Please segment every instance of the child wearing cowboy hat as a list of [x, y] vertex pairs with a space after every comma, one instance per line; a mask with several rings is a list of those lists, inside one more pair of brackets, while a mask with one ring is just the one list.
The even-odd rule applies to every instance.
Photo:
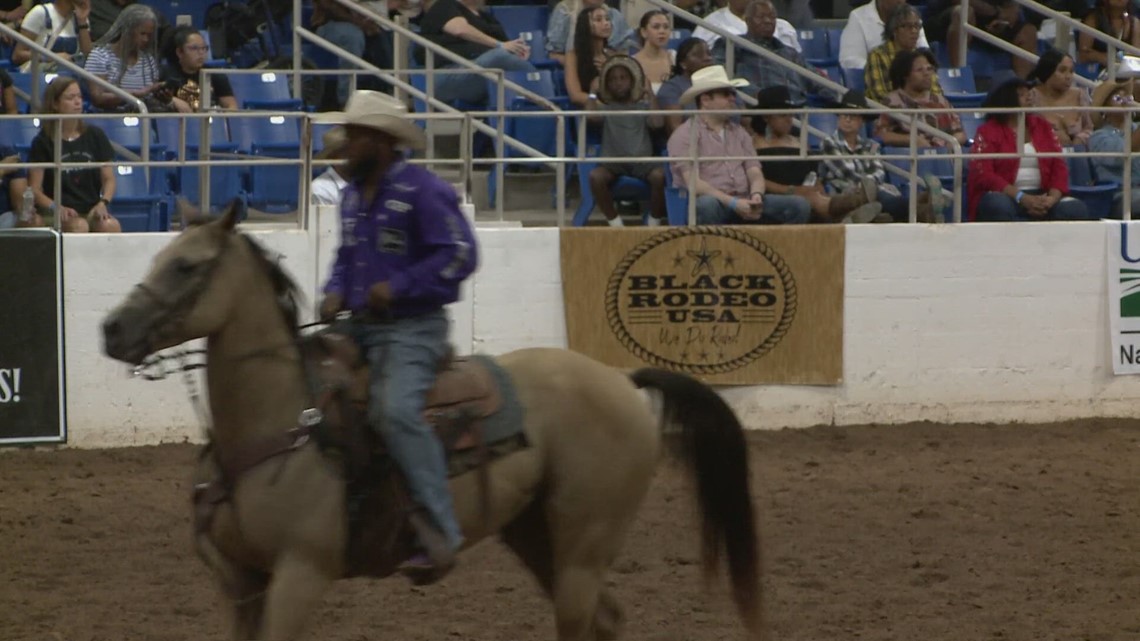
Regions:
[[[662, 116], [621, 115], [623, 111], [657, 109], [656, 100], [637, 59], [624, 55], [609, 57], [600, 71], [599, 95], [590, 94], [586, 107], [588, 111], [597, 112], [589, 119], [603, 121], [601, 157], [646, 157], [655, 155], [650, 130], [659, 129], [665, 124]], [[615, 207], [610, 186], [622, 175], [648, 182], [650, 190], [651, 214], [648, 224], [660, 226], [666, 217], [664, 169], [659, 163], [604, 161], [589, 172], [590, 189], [596, 203], [606, 217], [610, 226], [618, 227], [625, 226]]]

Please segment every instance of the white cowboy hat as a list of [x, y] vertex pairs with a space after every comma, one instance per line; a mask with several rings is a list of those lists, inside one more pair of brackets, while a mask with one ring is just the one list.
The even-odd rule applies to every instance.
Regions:
[[388, 133], [410, 149], [423, 149], [426, 145], [425, 133], [409, 119], [407, 108], [403, 103], [392, 96], [382, 92], [367, 90], [359, 90], [351, 94], [343, 112], [328, 112], [315, 116], [315, 120], [322, 122], [332, 122], [371, 128]]
[[692, 86], [682, 94], [679, 100], [680, 104], [686, 104], [693, 101], [701, 94], [711, 91], [722, 89], [733, 89], [747, 85], [748, 81], [741, 78], [730, 79], [724, 67], [720, 65], [712, 65], [694, 72], [691, 76]]

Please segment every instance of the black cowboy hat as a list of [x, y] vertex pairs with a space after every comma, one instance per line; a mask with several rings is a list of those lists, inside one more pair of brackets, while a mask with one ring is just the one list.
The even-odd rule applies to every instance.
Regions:
[[777, 86], [770, 86], [760, 90], [757, 95], [757, 108], [766, 110], [773, 109], [795, 109], [803, 106], [803, 103], [792, 102], [789, 88], [778, 84]]

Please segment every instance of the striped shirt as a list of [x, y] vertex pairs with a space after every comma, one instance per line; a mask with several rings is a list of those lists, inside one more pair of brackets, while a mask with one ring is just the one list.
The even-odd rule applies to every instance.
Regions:
[[101, 77], [127, 91], [133, 91], [147, 88], [159, 81], [160, 72], [156, 61], [149, 53], [140, 53], [138, 63], [122, 71], [123, 61], [108, 45], [91, 50], [84, 67], [88, 72]]

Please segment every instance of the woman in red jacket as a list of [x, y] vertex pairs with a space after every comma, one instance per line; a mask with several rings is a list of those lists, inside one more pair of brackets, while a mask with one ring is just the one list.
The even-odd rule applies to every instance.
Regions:
[[[1091, 218], [1081, 201], [1066, 196], [1069, 190], [1068, 170], [1063, 157], [1035, 157], [1029, 154], [1062, 151], [1051, 124], [1039, 116], [1027, 113], [1025, 117], [1025, 144], [1023, 149], [1017, 149], [1017, 113], [989, 113], [986, 122], [978, 128], [972, 153], [980, 156], [969, 162], [969, 220], [994, 221], [1056, 220], [1082, 220]], [[995, 88], [982, 105], [987, 109], [1028, 107], [1030, 83], [1020, 78], [1014, 78]], [[1023, 153], [1021, 158], [988, 158], [984, 154]]]

